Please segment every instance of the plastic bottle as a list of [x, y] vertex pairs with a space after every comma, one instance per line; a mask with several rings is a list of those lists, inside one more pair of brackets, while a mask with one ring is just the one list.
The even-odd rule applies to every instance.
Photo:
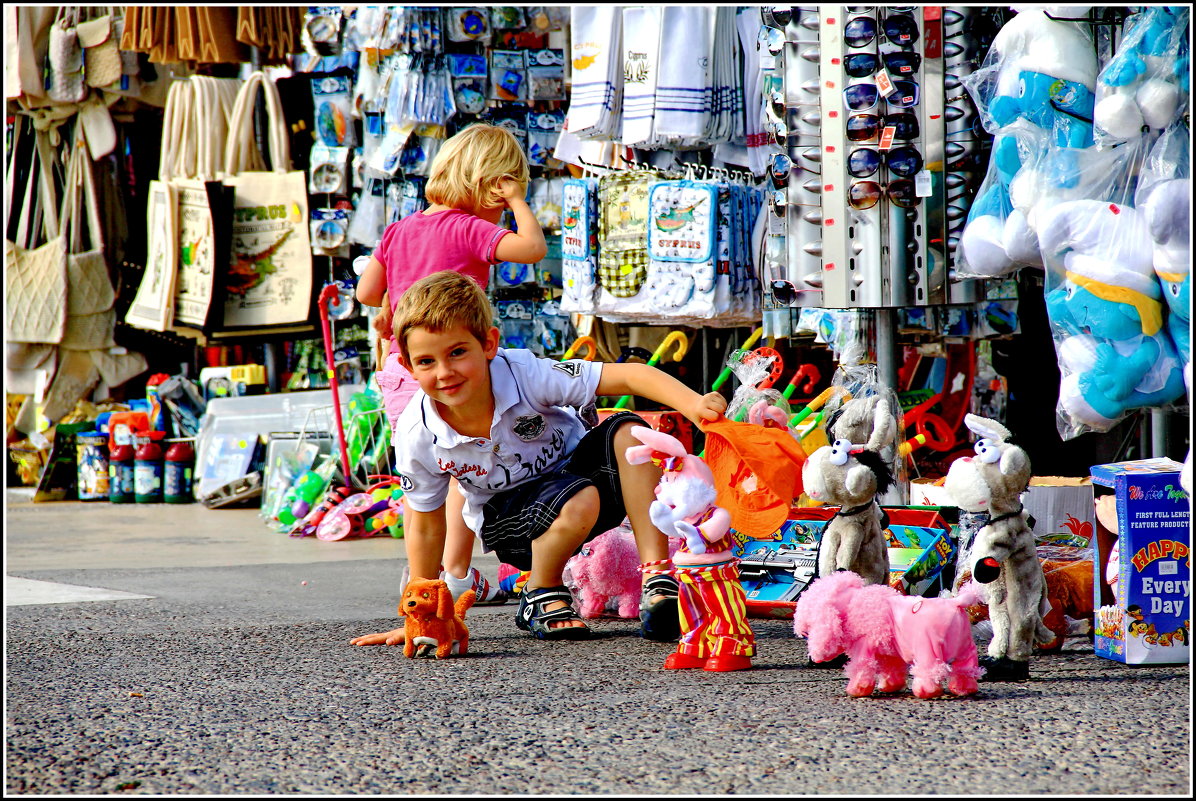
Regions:
[[136, 503], [161, 503], [163, 499], [163, 453], [159, 442], [164, 436], [164, 432], [152, 431], [145, 435], [134, 437], [138, 447], [135, 449], [134, 489]]
[[147, 401], [149, 405], [148, 422], [151, 430], [166, 431], [166, 417], [159, 393], [159, 385], [171, 377], [163, 372], [152, 375], [147, 381], [146, 388]]
[[135, 450], [131, 443], [114, 445], [109, 452], [109, 500], [113, 503], [133, 503], [134, 497]]
[[195, 453], [190, 439], [177, 439], [168, 441], [171, 443], [165, 454], [164, 461], [164, 494], [163, 498], [166, 503], [177, 504], [190, 503], [194, 501], [194, 496], [192, 484]]

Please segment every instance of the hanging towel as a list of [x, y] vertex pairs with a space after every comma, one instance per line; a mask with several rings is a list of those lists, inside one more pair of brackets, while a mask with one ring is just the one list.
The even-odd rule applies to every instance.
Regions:
[[659, 70], [655, 103], [656, 107], [655, 128], [658, 136], [678, 140], [678, 144], [687, 144], [703, 137], [712, 106], [712, 91], [710, 76], [713, 51], [713, 32], [714, 12], [713, 8], [671, 6], [662, 8], [661, 42], [660, 49], [662, 56]]
[[748, 168], [754, 175], [762, 175], [765, 171], [768, 158], [768, 137], [763, 128], [763, 75], [760, 62], [760, 54], [756, 46], [761, 24], [758, 8], [747, 8], [737, 12], [736, 21], [743, 57], [744, 115], [744, 134], [748, 155]]
[[622, 96], [622, 78], [621, 51], [622, 16], [619, 8], [614, 6], [579, 7], [572, 8], [572, 85], [566, 130], [582, 138], [611, 138], [619, 118], [615, 110], [620, 107]]
[[657, 6], [640, 6], [623, 8], [623, 38], [622, 61], [624, 87], [621, 142], [630, 146], [651, 147], [654, 141], [653, 121], [660, 55], [662, 8]]

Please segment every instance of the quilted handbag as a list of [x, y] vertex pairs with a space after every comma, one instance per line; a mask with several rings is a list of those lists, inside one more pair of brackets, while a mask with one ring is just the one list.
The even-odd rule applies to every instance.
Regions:
[[58, 15], [50, 30], [47, 57], [49, 65], [50, 83], [47, 93], [51, 100], [60, 103], [77, 103], [85, 97], [87, 89], [84, 79], [84, 67], [83, 50], [80, 44], [76, 27], [77, 10], [61, 6]]
[[120, 79], [122, 72], [122, 62], [116, 36], [114, 36], [113, 19], [111, 14], [104, 15], [78, 24], [76, 28], [79, 41], [83, 51], [86, 83], [92, 87], [101, 87], [110, 85]]
[[[73, 150], [70, 174], [68, 178], [66, 210], [63, 215], [62, 230], [71, 246], [68, 256], [68, 312], [69, 316], [92, 315], [111, 310], [116, 298], [105, 257], [91, 163], [84, 147], [78, 146]], [[82, 226], [80, 216], [85, 210], [89, 249], [83, 249], [81, 231]]]
[[[16, 241], [5, 240], [5, 339], [10, 342], [58, 344], [64, 336], [67, 316], [67, 258], [65, 237], [60, 235], [52, 179], [48, 162], [51, 156], [44, 134], [36, 133], [37, 145], [32, 156], [39, 166], [30, 170], [23, 204], [10, 204], [10, 214], [21, 214]], [[16, 141], [22, 127], [22, 117], [14, 128], [13, 160], [20, 151]], [[29, 246], [41, 228], [48, 240], [36, 248]], [[36, 179], [41, 203], [34, 202], [33, 185]], [[10, 181], [17, 172], [15, 163], [10, 163]]]

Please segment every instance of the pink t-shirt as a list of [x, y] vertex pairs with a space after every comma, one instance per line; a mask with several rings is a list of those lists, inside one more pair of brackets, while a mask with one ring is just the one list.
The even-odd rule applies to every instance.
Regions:
[[499, 240], [511, 231], [466, 212], [455, 210], [446, 210], [434, 214], [414, 213], [387, 227], [373, 255], [384, 267], [392, 312], [401, 295], [416, 281], [441, 270], [451, 270], [475, 279], [484, 289], [488, 284], [490, 266], [498, 261], [496, 251]]

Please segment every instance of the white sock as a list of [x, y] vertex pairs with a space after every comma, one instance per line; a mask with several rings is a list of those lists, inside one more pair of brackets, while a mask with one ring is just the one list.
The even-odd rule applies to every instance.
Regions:
[[444, 579], [455, 602], [465, 591], [473, 588], [473, 583], [472, 570], [468, 570], [465, 577], [459, 578], [452, 575], [449, 571], [445, 570], [444, 575]]

